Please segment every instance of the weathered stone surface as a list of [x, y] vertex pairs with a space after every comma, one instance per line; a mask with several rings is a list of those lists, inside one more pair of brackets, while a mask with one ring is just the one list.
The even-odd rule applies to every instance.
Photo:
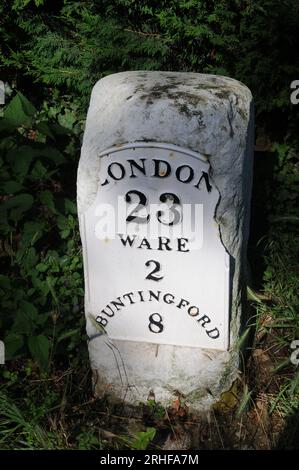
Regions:
[[[230, 257], [230, 346], [228, 351], [207, 350], [181, 346], [112, 340], [105, 335], [99, 336], [87, 316], [87, 330], [90, 337], [94, 337], [89, 343], [91, 366], [94, 372], [95, 391], [99, 395], [105, 392], [132, 403], [144, 402], [152, 389], [157, 400], [167, 404], [178, 392], [184, 395], [191, 408], [202, 409], [208, 407], [219, 398], [220, 393], [229, 388], [238, 373], [239, 360], [236, 346], [245, 320], [244, 302], [246, 275], [246, 253], [249, 223], [252, 170], [253, 132], [253, 109], [251, 92], [243, 84], [230, 78], [219, 76], [188, 73], [137, 71], [111, 75], [99, 81], [94, 87], [89, 108], [78, 173], [78, 206], [81, 236], [84, 241], [81, 215], [94, 203], [98, 190], [101, 159], [98, 155], [110, 148], [140, 142], [151, 142], [172, 144], [199, 153], [205, 157], [210, 166], [209, 177], [220, 194], [215, 213], [215, 220], [218, 225], [222, 243]], [[85, 314], [90, 314], [90, 307], [86, 296]]]

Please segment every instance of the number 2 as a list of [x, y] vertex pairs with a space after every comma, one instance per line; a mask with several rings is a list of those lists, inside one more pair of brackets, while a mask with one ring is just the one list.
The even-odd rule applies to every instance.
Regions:
[[148, 260], [145, 264], [148, 268], [152, 264], [156, 265], [155, 266], [153, 270], [147, 275], [145, 279], [156, 281], [158, 281], [162, 280], [164, 276], [155, 276], [155, 273], [161, 271], [161, 267], [160, 263], [154, 260]]
[[137, 223], [147, 223], [149, 219], [150, 216], [148, 214], [146, 217], [142, 217], [132, 214], [136, 213], [146, 206], [147, 202], [147, 198], [144, 194], [137, 190], [132, 190], [128, 192], [127, 192], [125, 196], [125, 198], [126, 202], [131, 203], [132, 201], [131, 194], [138, 196], [139, 200], [139, 202], [136, 208], [127, 216], [126, 221], [129, 222], [134, 221]]

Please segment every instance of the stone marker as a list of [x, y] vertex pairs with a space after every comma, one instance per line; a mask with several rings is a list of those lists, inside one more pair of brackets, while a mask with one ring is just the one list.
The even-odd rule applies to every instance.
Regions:
[[85, 308], [91, 365], [94, 373], [95, 393], [100, 396], [105, 393], [134, 404], [145, 402], [150, 394], [163, 404], [169, 403], [180, 393], [192, 409], [205, 409], [218, 399], [221, 393], [229, 388], [238, 374], [239, 358], [237, 343], [245, 324], [246, 252], [248, 234], [252, 173], [253, 133], [253, 114], [251, 93], [242, 83], [226, 77], [189, 73], [135, 71], [107, 76], [95, 85], [91, 97], [78, 172], [78, 207], [85, 271]]

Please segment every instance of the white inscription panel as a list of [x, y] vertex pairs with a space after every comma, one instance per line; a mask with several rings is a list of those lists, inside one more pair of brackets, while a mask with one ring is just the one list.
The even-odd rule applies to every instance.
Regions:
[[209, 165], [201, 155], [175, 146], [160, 144], [139, 144], [134, 147], [125, 146], [113, 149], [99, 156], [101, 162], [98, 191], [95, 203], [80, 217], [83, 241], [87, 304], [89, 311], [112, 339], [207, 348], [224, 350], [228, 348], [229, 302], [229, 257], [220, 239], [219, 229], [214, 217], [219, 195], [209, 178]]

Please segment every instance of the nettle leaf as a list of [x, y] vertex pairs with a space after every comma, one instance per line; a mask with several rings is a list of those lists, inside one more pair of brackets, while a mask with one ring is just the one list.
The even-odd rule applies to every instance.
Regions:
[[12, 221], [17, 221], [21, 219], [24, 212], [28, 211], [32, 207], [34, 200], [33, 196], [27, 193], [23, 193], [15, 196], [9, 199], [1, 204], [1, 211], [5, 211], [10, 210], [9, 217]]
[[29, 168], [32, 161], [36, 154], [35, 149], [30, 146], [23, 145], [21, 147], [10, 150], [7, 154], [7, 159], [12, 169], [14, 174], [18, 177], [23, 179], [28, 173]]
[[33, 118], [37, 111], [36, 109], [22, 93], [18, 92], [15, 96], [9, 103], [4, 110], [4, 117], [7, 122], [16, 127], [23, 125], [29, 128], [32, 124]]
[[10, 333], [5, 337], [4, 341], [5, 349], [5, 360], [9, 360], [17, 356], [17, 354], [22, 348], [24, 344], [24, 339], [22, 335], [20, 334], [14, 333]]
[[69, 229], [69, 223], [68, 218], [61, 215], [59, 215], [57, 219], [57, 224], [60, 230], [65, 230]]
[[12, 332], [25, 335], [28, 336], [32, 334], [34, 330], [34, 323], [32, 320], [24, 310], [19, 310], [16, 315], [15, 318], [14, 322], [12, 326], [11, 331]]
[[68, 109], [65, 109], [64, 114], [59, 114], [58, 117], [58, 121], [61, 126], [67, 129], [72, 130], [77, 119], [74, 112]]
[[42, 237], [45, 227], [45, 223], [43, 222], [26, 222], [24, 225], [22, 237], [21, 241], [22, 243], [22, 248], [25, 248], [31, 245], [33, 245]]
[[47, 158], [52, 161], [55, 165], [59, 165], [64, 163], [67, 161], [66, 160], [62, 153], [57, 149], [53, 147], [47, 146], [42, 149], [39, 150], [39, 156], [42, 156]]
[[48, 121], [40, 121], [36, 126], [37, 130], [42, 134], [45, 136], [47, 136], [54, 140], [55, 140], [55, 138], [47, 122]]
[[44, 190], [46, 191], [41, 192], [40, 197], [41, 202], [49, 208], [53, 213], [57, 213], [54, 202], [54, 200], [52, 192], [48, 190]]
[[37, 180], [48, 179], [54, 172], [49, 171], [41, 162], [39, 159], [34, 166], [33, 171], [32, 169], [31, 175], [32, 179]]
[[66, 230], [62, 230], [60, 233], [61, 238], [64, 239], [65, 239], [70, 235], [71, 231], [68, 229], [64, 229]]
[[3, 184], [3, 192], [6, 194], [13, 194], [23, 189], [23, 188], [22, 184], [16, 181], [14, 181], [10, 180], [12, 181], [8, 181]]
[[28, 339], [28, 346], [31, 354], [33, 358], [39, 365], [42, 371], [47, 371], [49, 367], [49, 361], [50, 345], [51, 345], [49, 340], [46, 336], [42, 335], [34, 336]]
[[21, 300], [20, 305], [20, 307], [32, 321], [35, 321], [38, 315], [38, 312], [36, 307], [30, 302], [23, 300]]
[[77, 214], [77, 207], [75, 203], [69, 199], [66, 198], [64, 202], [65, 206], [65, 213], [68, 214]]
[[23, 270], [28, 271], [37, 264], [39, 257], [36, 252], [35, 248], [31, 247], [27, 250], [26, 250], [22, 257], [20, 262], [22, 266], [21, 266]]

